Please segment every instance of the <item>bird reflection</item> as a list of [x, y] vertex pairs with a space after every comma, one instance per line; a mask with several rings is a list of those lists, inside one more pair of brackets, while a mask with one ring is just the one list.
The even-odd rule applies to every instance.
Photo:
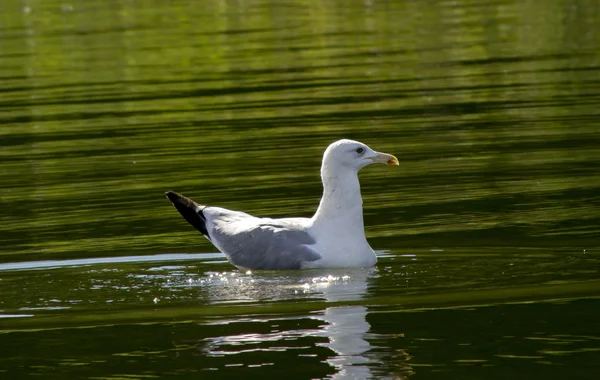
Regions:
[[335, 379], [356, 379], [371, 378], [371, 373], [370, 369], [367, 365], [373, 361], [364, 355], [371, 349], [370, 343], [365, 338], [365, 334], [370, 330], [370, 325], [366, 320], [367, 309], [363, 306], [344, 306], [340, 307], [330, 307], [326, 309], [324, 315], [319, 318], [327, 322], [320, 333], [328, 338], [330, 342], [321, 344], [329, 348], [334, 351], [337, 355], [327, 359], [327, 363], [339, 370], [331, 377]]
[[[230, 335], [210, 337], [206, 340], [203, 349], [205, 355], [222, 357], [256, 351], [280, 352], [297, 350], [298, 356], [315, 356], [314, 349], [304, 344], [293, 343], [311, 337], [313, 343], [320, 347], [326, 347], [334, 353], [324, 360], [336, 371], [327, 378], [340, 379], [364, 379], [373, 377], [372, 369], [380, 364], [376, 357], [368, 352], [373, 348], [366, 338], [371, 327], [366, 318], [368, 311], [367, 307], [354, 304], [364, 298], [368, 290], [368, 281], [377, 276], [377, 269], [346, 269], [323, 272], [315, 271], [298, 273], [256, 274], [214, 273], [206, 279], [208, 301], [212, 303], [228, 303], [301, 300], [310, 305], [310, 300], [319, 299], [334, 303], [352, 302], [353, 305], [327, 307], [323, 310], [300, 317], [282, 313], [277, 316], [220, 320], [211, 324], [215, 325], [226, 324], [236, 332]], [[256, 323], [252, 333], [248, 331], [247, 323]], [[256, 333], [256, 330], [266, 330], [264, 323], [268, 324], [269, 332]], [[237, 329], [233, 325], [240, 325]]]

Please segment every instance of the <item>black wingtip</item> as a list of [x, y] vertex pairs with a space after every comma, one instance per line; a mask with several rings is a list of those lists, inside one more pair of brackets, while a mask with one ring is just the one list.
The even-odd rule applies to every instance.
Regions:
[[186, 197], [173, 191], [166, 191], [165, 195], [179, 212], [189, 223], [206, 236], [210, 238], [205, 224], [206, 220], [201, 210], [199, 210], [200, 205]]
[[166, 191], [165, 194], [168, 199], [172, 202], [175, 202], [181, 195], [173, 191]]

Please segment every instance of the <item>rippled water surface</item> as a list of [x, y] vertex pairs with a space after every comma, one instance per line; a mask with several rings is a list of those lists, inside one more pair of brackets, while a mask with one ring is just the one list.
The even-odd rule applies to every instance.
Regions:
[[[7, 0], [0, 11], [0, 203], [0, 379], [30, 378], [284, 378], [594, 379], [600, 376], [600, 82], [600, 15], [595, 1], [442, 1], [105, 1]], [[319, 168], [322, 151], [338, 138], [354, 138], [399, 157], [400, 167], [373, 166], [361, 171], [367, 237], [380, 259], [373, 269], [245, 273], [236, 269], [177, 214], [162, 193], [172, 189], [202, 202], [266, 216], [311, 216], [321, 196]]]

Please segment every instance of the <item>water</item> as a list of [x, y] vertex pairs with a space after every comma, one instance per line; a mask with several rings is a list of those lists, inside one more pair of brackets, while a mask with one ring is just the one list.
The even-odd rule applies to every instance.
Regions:
[[0, 355], [7, 378], [36, 375], [66, 378], [145, 376], [203, 378], [209, 370], [223, 377], [242, 375], [276, 377], [311, 378], [426, 377], [491, 378], [538, 376], [575, 378], [599, 370], [596, 361], [600, 329], [594, 309], [598, 307], [597, 258], [560, 252], [515, 252], [463, 249], [446, 251], [408, 250], [409, 254], [388, 254], [380, 252], [380, 264], [374, 269], [242, 273], [233, 269], [218, 255], [170, 255], [139, 257], [128, 260], [60, 261], [0, 266], [4, 298]]
[[[594, 1], [513, 2], [271, 1], [70, 2], [48, 1], [6, 2], [0, 15], [0, 203], [0, 378], [189, 378], [247, 376], [274, 378], [505, 378], [590, 379], [598, 377], [600, 284], [600, 139], [599, 128], [600, 76], [598, 10]], [[320, 197], [319, 162], [325, 146], [338, 138], [354, 138], [399, 157], [400, 167], [370, 166], [361, 172], [367, 238], [380, 256], [376, 269], [247, 273], [236, 270], [177, 214], [162, 193], [175, 190], [200, 201], [266, 216], [312, 216]]]

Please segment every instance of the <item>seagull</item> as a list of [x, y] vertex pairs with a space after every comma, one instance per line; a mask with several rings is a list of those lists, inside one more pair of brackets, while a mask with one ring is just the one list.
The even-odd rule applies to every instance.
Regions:
[[394, 155], [374, 151], [365, 144], [357, 141], [342, 139], [331, 144], [324, 152], [321, 169], [323, 193], [318, 209], [312, 218], [286, 218], [276, 219], [256, 217], [243, 212], [219, 207], [203, 205], [173, 191], [165, 192], [166, 196], [183, 217], [200, 232], [220, 251], [225, 254], [230, 263], [242, 270], [277, 270], [323, 268], [365, 268], [374, 266], [378, 259], [366, 239], [364, 231], [362, 204], [358, 172], [361, 168], [374, 163], [400, 165]]

